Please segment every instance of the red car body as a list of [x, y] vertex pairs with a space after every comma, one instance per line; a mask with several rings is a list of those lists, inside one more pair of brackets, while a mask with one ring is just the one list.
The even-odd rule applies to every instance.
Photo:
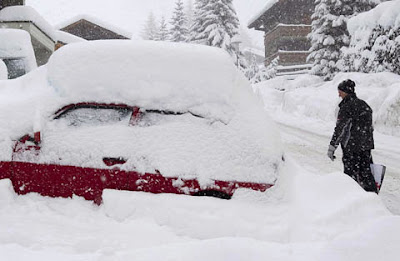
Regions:
[[[110, 189], [147, 192], [154, 193], [167, 193], [212, 196], [228, 199], [240, 188], [245, 188], [263, 192], [274, 184], [216, 180], [206, 186], [202, 186], [197, 179], [188, 179], [184, 180], [178, 177], [165, 177], [157, 169], [152, 173], [140, 173], [136, 171], [124, 170], [120, 168], [127, 160], [123, 158], [117, 158], [103, 157], [104, 166], [100, 168], [90, 168], [78, 166], [38, 163], [31, 160], [27, 161], [17, 159], [19, 154], [28, 151], [37, 156], [41, 153], [42, 138], [40, 131], [30, 135], [26, 135], [15, 142], [11, 162], [0, 162], [0, 179], [10, 179], [16, 193], [23, 194], [34, 192], [44, 196], [66, 198], [75, 195], [100, 204], [102, 200], [102, 193], [104, 189]], [[59, 118], [68, 111], [79, 108], [125, 109], [131, 111], [129, 125], [135, 125], [144, 113], [137, 107], [119, 104], [78, 103], [66, 106], [57, 111], [54, 115], [54, 119]], [[164, 114], [169, 112], [159, 112]]]

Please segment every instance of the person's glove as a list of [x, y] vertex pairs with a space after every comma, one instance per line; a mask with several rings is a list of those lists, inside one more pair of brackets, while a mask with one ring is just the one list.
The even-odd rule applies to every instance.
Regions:
[[327, 154], [329, 158], [333, 161], [334, 161], [334, 160], [336, 157], [335, 158], [334, 153], [336, 149], [336, 147], [332, 145], [329, 145], [328, 151]]

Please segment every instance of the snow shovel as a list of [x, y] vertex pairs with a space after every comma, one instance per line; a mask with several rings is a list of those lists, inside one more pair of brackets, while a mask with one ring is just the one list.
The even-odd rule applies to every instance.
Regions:
[[380, 164], [376, 164], [372, 163], [370, 165], [371, 171], [374, 177], [377, 188], [377, 192], [379, 193], [385, 174], [386, 170], [386, 166]]

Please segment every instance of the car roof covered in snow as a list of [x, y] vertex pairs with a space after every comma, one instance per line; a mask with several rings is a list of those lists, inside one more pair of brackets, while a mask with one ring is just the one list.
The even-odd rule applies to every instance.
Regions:
[[75, 102], [83, 101], [123, 103], [153, 109], [160, 109], [174, 111], [192, 111], [201, 109], [204, 113], [211, 114], [221, 114], [221, 111], [229, 112], [234, 105], [238, 98], [245, 100], [243, 92], [247, 93], [251, 92], [250, 84], [237, 69], [228, 54], [221, 49], [193, 44], [146, 41], [116, 40], [96, 41], [72, 44], [64, 47], [53, 54], [48, 63], [48, 81], [60, 96], [70, 99]]

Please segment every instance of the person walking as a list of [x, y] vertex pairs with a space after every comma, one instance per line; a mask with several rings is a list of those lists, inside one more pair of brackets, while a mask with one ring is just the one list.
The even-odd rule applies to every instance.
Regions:
[[338, 93], [342, 100], [339, 105], [339, 111], [336, 124], [328, 150], [327, 156], [333, 161], [335, 158], [334, 153], [340, 143], [343, 153], [342, 159], [344, 166], [344, 173], [353, 178], [364, 190], [377, 193], [377, 189], [373, 175], [372, 175], [370, 166], [371, 160], [371, 151], [374, 147], [372, 116], [372, 110], [367, 103], [356, 96], [355, 89], [355, 82], [349, 79], [342, 82], [338, 85]]

